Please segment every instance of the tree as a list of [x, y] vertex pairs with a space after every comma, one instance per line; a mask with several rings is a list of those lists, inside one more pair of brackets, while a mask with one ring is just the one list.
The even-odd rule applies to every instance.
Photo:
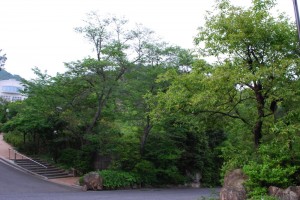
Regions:
[[[197, 127], [198, 133], [209, 128], [218, 129], [226, 133], [226, 139], [220, 148], [224, 159], [223, 172], [237, 168], [243, 168], [249, 177], [249, 189], [256, 190], [252, 195], [261, 194], [268, 186], [276, 184], [283, 186], [299, 183], [299, 155], [296, 149], [299, 148], [299, 108], [294, 105], [299, 104], [299, 51], [295, 26], [283, 15], [274, 16], [270, 13], [274, 5], [274, 1], [264, 1], [254, 0], [252, 6], [245, 8], [232, 5], [226, 0], [221, 0], [216, 2], [216, 10], [207, 14], [205, 26], [201, 27], [195, 41], [199, 48], [200, 56], [214, 57], [218, 61], [209, 63], [203, 60], [195, 61], [188, 73], [181, 73], [171, 70], [159, 78], [160, 82], [168, 81], [170, 85], [151, 98], [157, 106], [152, 113], [152, 119], [162, 120], [167, 116], [176, 116], [181, 123], [191, 123], [190, 127]], [[272, 176], [268, 173], [272, 170]]]
[[[229, 0], [221, 0], [216, 4], [217, 12], [210, 12], [206, 18], [205, 26], [200, 28], [198, 35], [195, 39], [196, 44], [203, 44], [206, 46], [200, 49], [204, 55], [214, 56], [219, 58], [219, 65], [206, 71], [209, 75], [203, 77], [202, 85], [209, 86], [210, 90], [202, 93], [198, 103], [202, 102], [209, 97], [209, 103], [205, 109], [201, 109], [197, 112], [208, 112], [240, 120], [251, 129], [253, 135], [255, 147], [258, 147], [262, 139], [264, 128], [264, 124], [274, 113], [274, 109], [277, 103], [285, 99], [290, 98], [278, 92], [280, 87], [288, 87], [288, 85], [282, 85], [288, 81], [290, 73], [293, 73], [299, 57], [299, 48], [297, 47], [296, 30], [293, 24], [289, 22], [287, 18], [282, 15], [275, 17], [271, 15], [271, 10], [275, 4], [273, 1], [267, 1], [253, 0], [253, 4], [250, 8], [245, 9], [231, 5]], [[245, 112], [245, 108], [250, 110]]]
[[[4, 55], [0, 55], [0, 70], [2, 70], [4, 66], [7, 59], [6, 54], [2, 54]], [[0, 54], [2, 50], [3, 49], [0, 49]]]
[[124, 89], [125, 89], [124, 94], [125, 100], [129, 100], [124, 102], [127, 108], [133, 109], [137, 113], [134, 119], [134, 124], [140, 124], [139, 128], [142, 133], [141, 138], [140, 151], [142, 155], [144, 151], [147, 140], [153, 126], [153, 123], [151, 119], [150, 113], [154, 107], [147, 103], [149, 95], [156, 95], [156, 93], [166, 87], [168, 83], [157, 83], [156, 81], [159, 76], [167, 71], [167, 70], [172, 69], [179, 71], [181, 70], [183, 66], [189, 66], [193, 59], [192, 53], [189, 51], [176, 46], [175, 47], [171, 46], [164, 42], [160, 43], [152, 43], [149, 40], [144, 46], [143, 50], [144, 54], [140, 62], [136, 66], [132, 68], [131, 72], [127, 74]]
[[[96, 95], [96, 100], [95, 105], [93, 105], [95, 111], [94, 116], [90, 123], [86, 129], [87, 132], [91, 132], [97, 124], [105, 107], [116, 89], [126, 71], [127, 71], [135, 64], [139, 61], [143, 54], [142, 49], [143, 39], [147, 39], [146, 35], [152, 33], [148, 31], [134, 30], [127, 29], [128, 22], [124, 19], [119, 19], [113, 16], [112, 17], [102, 18], [96, 13], [93, 12], [89, 14], [86, 26], [76, 28], [76, 31], [83, 34], [93, 46], [96, 52], [96, 59], [92, 58], [88, 58], [81, 61], [65, 64], [69, 70], [67, 74], [72, 77], [77, 77], [86, 82], [86, 92], [90, 95]], [[135, 46], [136, 43], [139, 46]]]

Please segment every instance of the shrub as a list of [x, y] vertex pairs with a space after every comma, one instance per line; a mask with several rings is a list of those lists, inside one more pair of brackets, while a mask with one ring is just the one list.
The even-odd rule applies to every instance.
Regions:
[[275, 186], [285, 188], [293, 184], [293, 179], [294, 175], [299, 167], [293, 165], [291, 155], [292, 157], [291, 149], [289, 141], [279, 143], [278, 140], [275, 140], [269, 144], [262, 144], [259, 148], [258, 152], [259, 157], [257, 160], [251, 161], [243, 167], [243, 170], [249, 178], [246, 182], [246, 186], [249, 193], [250, 197], [259, 197], [266, 194], [268, 186]]
[[103, 171], [99, 171], [99, 173], [103, 179], [103, 185], [105, 189], [111, 189], [128, 188], [133, 186], [139, 184], [139, 178], [136, 174], [128, 172], [123, 171], [111, 170], [101, 170]]
[[85, 149], [80, 150], [69, 148], [67, 148], [62, 151], [58, 160], [58, 162], [64, 166], [66, 168], [75, 168], [78, 174], [81, 175], [91, 170], [91, 158], [89, 152], [90, 151], [85, 151]]
[[186, 177], [181, 174], [176, 166], [172, 166], [166, 169], [158, 168], [157, 170], [157, 174], [158, 180], [160, 184], [182, 184], [186, 181]]
[[143, 184], [147, 184], [152, 185], [157, 183], [157, 180], [156, 175], [157, 171], [153, 163], [149, 161], [145, 160], [142, 160], [136, 164], [134, 170], [135, 173], [140, 177], [142, 185]]
[[79, 185], [82, 186], [83, 186], [83, 176], [81, 176], [78, 181], [79, 181]]
[[3, 138], [4, 138], [5, 141], [13, 146], [17, 148], [20, 148], [23, 144], [23, 134], [18, 132], [8, 132], [10, 133], [5, 133]]
[[59, 158], [59, 162], [65, 165], [66, 167], [71, 168], [69, 167], [74, 167], [74, 164], [75, 166], [77, 160], [78, 154], [79, 153], [78, 150], [70, 148], [66, 148], [68, 149], [64, 149], [61, 153], [61, 154]]

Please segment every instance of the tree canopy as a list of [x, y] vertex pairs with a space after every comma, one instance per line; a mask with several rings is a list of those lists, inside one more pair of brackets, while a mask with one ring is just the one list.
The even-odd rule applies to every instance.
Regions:
[[[283, 14], [273, 15], [272, 11], [276, 2], [272, 0], [253, 0], [250, 7], [241, 7], [233, 5], [229, 0], [217, 0], [213, 11], [207, 13], [204, 25], [198, 29], [198, 33], [194, 39], [196, 47], [194, 51], [171, 45], [158, 39], [152, 31], [142, 25], [130, 26], [126, 19], [113, 16], [103, 17], [94, 12], [90, 13], [84, 25], [75, 29], [87, 39], [95, 51], [94, 56], [66, 63], [67, 71], [52, 77], [36, 69], [37, 79], [23, 82], [26, 86], [25, 92], [28, 97], [25, 101], [0, 105], [2, 130], [7, 133], [6, 138], [27, 153], [45, 154], [67, 167], [74, 167], [81, 173], [96, 170], [110, 169], [102, 173], [113, 177], [129, 172], [140, 185], [181, 184], [191, 182], [200, 182], [207, 186], [218, 185], [223, 175], [229, 170], [240, 168], [250, 177], [246, 184], [250, 197], [265, 195], [267, 186], [274, 185], [281, 187], [300, 183], [299, 170], [300, 159], [299, 146], [300, 111], [299, 106], [299, 49], [295, 25]], [[5, 112], [6, 108], [11, 110], [9, 117]]]

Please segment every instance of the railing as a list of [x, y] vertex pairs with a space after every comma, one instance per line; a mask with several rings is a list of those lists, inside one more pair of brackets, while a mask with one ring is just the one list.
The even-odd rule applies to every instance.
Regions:
[[10, 148], [8, 149], [9, 151], [9, 159], [11, 159], [11, 153], [13, 153], [13, 156], [14, 160], [17, 160], [18, 154], [20, 158], [21, 159], [27, 159], [45, 168], [49, 168], [48, 167], [28, 157], [18, 152], [17, 151]]

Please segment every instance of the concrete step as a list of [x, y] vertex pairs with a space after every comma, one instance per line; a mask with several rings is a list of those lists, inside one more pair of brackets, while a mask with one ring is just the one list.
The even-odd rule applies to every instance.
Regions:
[[55, 168], [57, 167], [49, 166], [46, 168], [42, 166], [30, 165], [31, 166], [18, 165], [21, 166], [24, 168], [31, 170], [45, 169], [49, 169], [49, 170], [53, 169], [57, 169]]
[[31, 171], [36, 172], [42, 172], [40, 173], [47, 172], [58, 172], [56, 173], [61, 172], [65, 172], [65, 170], [58, 168], [34, 168], [36, 169], [31, 169]]
[[37, 162], [41, 164], [50, 165], [49, 163], [43, 161], [37, 160], [31, 161], [33, 160], [25, 159], [19, 159], [15, 160], [15, 162], [20, 163], [36, 163]]
[[[51, 165], [43, 161], [35, 159], [36, 162], [31, 161], [33, 160], [25, 159], [15, 160], [14, 162], [19, 166], [27, 170], [36, 174], [38, 174], [47, 178], [51, 179], [55, 178], [59, 178], [72, 177], [69, 173], [64, 170], [57, 167]], [[44, 167], [40, 165], [41, 164], [47, 167], [47, 168]], [[36, 163], [37, 162], [39, 163]]]
[[73, 177], [73, 176], [69, 174], [67, 175], [59, 175], [49, 176], [46, 178], [50, 179], [54, 179], [63, 178]]

